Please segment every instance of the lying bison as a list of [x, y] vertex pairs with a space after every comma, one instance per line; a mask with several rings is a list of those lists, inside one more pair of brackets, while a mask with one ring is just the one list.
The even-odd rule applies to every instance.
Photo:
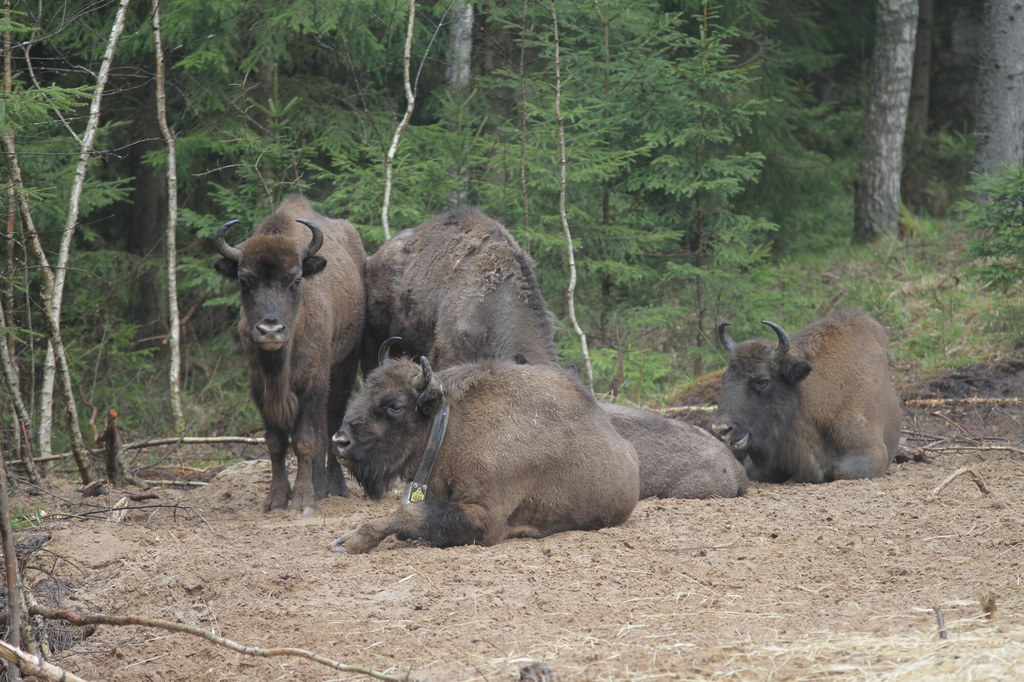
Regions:
[[635, 451], [614, 429], [611, 422], [585, 388], [572, 375], [550, 365], [518, 365], [507, 361], [487, 360], [432, 373], [428, 359], [421, 357], [418, 363], [406, 358], [385, 360], [370, 375], [333, 440], [343, 461], [371, 499], [380, 499], [396, 479], [411, 480], [401, 506], [390, 515], [368, 523], [334, 541], [334, 550], [352, 553], [368, 552], [391, 534], [403, 539], [420, 539], [437, 546], [497, 543], [509, 537], [541, 537], [561, 531], [597, 529], [625, 522], [638, 500], [638, 466]]
[[900, 403], [888, 375], [887, 336], [880, 324], [861, 311], [834, 313], [789, 337], [779, 324], [764, 321], [777, 334], [777, 344], [759, 338], [736, 344], [726, 331], [727, 323], [718, 325], [718, 338], [729, 354], [728, 367], [722, 379], [722, 393], [713, 432], [731, 447], [738, 457], [749, 457], [748, 474], [758, 480], [774, 482], [814, 482], [883, 476], [897, 451], [901, 425]]
[[[241, 292], [241, 315], [238, 328], [242, 346], [248, 357], [251, 394], [263, 418], [272, 468], [271, 488], [263, 507], [265, 511], [289, 507], [311, 514], [317, 501], [328, 494], [349, 495], [343, 472], [329, 448], [329, 436], [340, 426], [358, 367], [365, 308], [363, 277], [366, 257], [359, 236], [348, 221], [328, 219], [315, 213], [305, 197], [294, 195], [286, 198], [275, 212], [262, 220], [251, 237], [235, 247], [228, 244], [224, 234], [236, 221], [227, 222], [216, 232], [215, 245], [222, 257], [213, 265], [220, 274], [239, 283]], [[298, 465], [294, 490], [289, 487], [285, 464], [290, 439]]]
[[670, 497], [700, 499], [712, 497], [731, 498], [745, 494], [750, 484], [744, 468], [725, 445], [703, 429], [641, 409], [610, 403], [600, 403], [610, 417], [617, 432], [632, 444], [636, 451], [639, 465], [640, 499], [652, 497], [666, 498]]
[[540, 293], [530, 259], [501, 224], [476, 209], [467, 209], [448, 215], [437, 217], [397, 234], [366, 260], [367, 323], [363, 362], [364, 373], [376, 365], [376, 351], [387, 338], [401, 336], [404, 354], [414, 357], [424, 355], [436, 370], [489, 358], [513, 359], [518, 352], [536, 363], [553, 363], [557, 360], [551, 318]]

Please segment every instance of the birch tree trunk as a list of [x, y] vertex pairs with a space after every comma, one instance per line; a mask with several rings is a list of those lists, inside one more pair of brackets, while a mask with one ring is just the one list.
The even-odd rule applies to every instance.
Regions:
[[381, 219], [385, 240], [390, 239], [389, 211], [392, 186], [393, 166], [399, 140], [413, 113], [415, 102], [415, 97], [410, 75], [411, 53], [415, 22], [415, 14], [416, 4], [415, 0], [410, 0], [406, 37], [403, 60], [404, 66], [403, 84], [406, 97], [406, 110], [395, 131], [391, 145], [388, 150], [384, 160], [385, 170], [385, 189], [381, 215]]
[[[452, 20], [450, 24], [450, 40], [449, 59], [446, 69], [446, 83], [461, 108], [468, 98], [471, 81], [472, 33], [474, 12], [470, 0], [454, 0], [452, 8]], [[454, 190], [449, 198], [449, 204], [454, 210], [468, 202], [468, 188], [469, 184], [464, 159], [459, 154], [450, 172], [456, 183]]]
[[859, 241], [871, 241], [883, 235], [896, 233], [901, 201], [901, 176], [903, 165], [903, 144], [906, 130], [918, 17], [918, 0], [878, 0], [875, 44], [872, 56], [870, 87], [863, 128], [862, 149], [864, 155], [855, 186], [854, 238]]
[[179, 435], [184, 433], [186, 426], [181, 399], [180, 381], [181, 371], [180, 340], [180, 318], [177, 298], [176, 267], [177, 190], [175, 141], [167, 121], [166, 108], [164, 63], [160, 23], [159, 0], [154, 0], [152, 19], [156, 66], [156, 81], [157, 115], [162, 137], [166, 146], [167, 160], [168, 219], [166, 230], [168, 307], [169, 317], [169, 335], [168, 339], [170, 355], [169, 382], [171, 406], [176, 431]]
[[[36, 243], [33, 250], [44, 272], [44, 292], [46, 324], [50, 342], [45, 360], [41, 396], [39, 434], [39, 455], [46, 456], [52, 453], [51, 443], [54, 376], [60, 375], [63, 391], [68, 403], [68, 416], [73, 448], [76, 453], [85, 451], [79, 426], [68, 365], [60, 338], [60, 319], [63, 291], [71, 243], [79, 218], [79, 203], [90, 158], [100, 121], [100, 107], [116, 46], [123, 29], [129, 0], [120, 0], [115, 20], [110, 33], [91, 102], [86, 130], [80, 141], [79, 158], [70, 191], [68, 214], [63, 232], [56, 266], [51, 269], [40, 244]], [[87, 477], [88, 464], [87, 460], [78, 462], [83, 479]], [[38, 235], [35, 236], [30, 242], [38, 242]]]
[[977, 82], [975, 118], [976, 123], [972, 172], [977, 175], [997, 175], [1003, 167], [1020, 165], [1024, 154], [1024, 6], [1017, 0], [986, 0], [982, 34], [986, 37], [981, 43], [979, 72]]
[[557, 13], [555, 4], [552, 0], [551, 9], [553, 32], [555, 86], [555, 110], [559, 157], [559, 211], [563, 235], [566, 243], [569, 277], [566, 295], [566, 301], [568, 316], [579, 340], [585, 365], [584, 382], [593, 394], [593, 381], [592, 364], [589, 354], [586, 335], [579, 324], [575, 312], [574, 293], [577, 279], [574, 247], [566, 210], [567, 162], [564, 121], [561, 110], [561, 97], [560, 44]]

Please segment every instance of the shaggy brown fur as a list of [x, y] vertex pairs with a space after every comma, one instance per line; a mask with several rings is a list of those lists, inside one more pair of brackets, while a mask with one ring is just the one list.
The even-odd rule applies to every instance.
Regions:
[[[343, 472], [329, 448], [329, 436], [340, 426], [357, 371], [365, 310], [364, 276], [365, 253], [357, 232], [348, 221], [325, 218], [314, 211], [306, 198], [295, 195], [286, 198], [275, 212], [262, 220], [251, 237], [236, 247], [229, 247], [220, 235], [217, 245], [223, 256], [214, 265], [219, 273], [240, 283], [242, 304], [238, 329], [243, 349], [249, 358], [251, 394], [263, 417], [272, 468], [271, 488], [264, 504], [264, 511], [289, 507], [311, 514], [317, 501], [328, 494], [349, 495]], [[284, 463], [290, 439], [298, 464], [294, 489], [290, 488]], [[322, 247], [309, 253], [316, 232], [297, 220], [311, 221], [322, 233]]]
[[376, 351], [387, 337], [402, 336], [401, 352], [412, 357], [426, 356], [435, 369], [490, 358], [513, 359], [518, 352], [534, 363], [554, 363], [557, 359], [553, 339], [552, 317], [544, 305], [530, 259], [501, 224], [474, 208], [438, 217], [395, 235], [367, 260], [367, 329], [363, 361], [364, 373], [377, 365]]
[[709, 433], [701, 428], [645, 410], [611, 403], [600, 403], [618, 432], [635, 447], [639, 464], [640, 486], [640, 499], [649, 497], [702, 499], [711, 497], [730, 498], [745, 494], [749, 486], [749, 481], [742, 465], [725, 445]]
[[713, 430], [740, 457], [748, 457], [748, 475], [758, 480], [771, 481], [819, 482], [837, 479], [882, 477], [897, 452], [902, 421], [900, 403], [890, 379], [887, 356], [887, 335], [879, 323], [861, 311], [837, 312], [788, 337], [781, 327], [776, 328], [777, 343], [759, 338], [736, 344], [725, 331], [725, 325], [719, 325], [719, 339], [729, 351], [729, 365], [722, 379], [722, 393]]
[[382, 495], [396, 478], [412, 479], [420, 462], [432, 420], [446, 398], [451, 406], [448, 429], [430, 477], [425, 500], [400, 506], [388, 517], [370, 522], [335, 541], [335, 548], [352, 553], [369, 551], [390, 534], [403, 539], [418, 538], [439, 546], [477, 543], [490, 545], [511, 537], [540, 537], [566, 530], [587, 530], [620, 524], [628, 518], [639, 498], [638, 462], [633, 446], [615, 431], [608, 416], [573, 375], [556, 367], [493, 361], [461, 365], [435, 373], [408, 359], [394, 359], [373, 371], [334, 439], [342, 459], [365, 489]]

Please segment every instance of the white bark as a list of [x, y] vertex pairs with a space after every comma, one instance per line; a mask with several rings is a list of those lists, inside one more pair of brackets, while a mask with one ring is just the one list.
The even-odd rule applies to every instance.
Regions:
[[[88, 122], [80, 143], [79, 158], [71, 187], [68, 212], [62, 236], [57, 262], [49, 277], [45, 277], [46, 285], [43, 298], [47, 301], [46, 312], [48, 329], [56, 330], [58, 344], [63, 291], [72, 240], [79, 217], [79, 203], [89, 162], [100, 120], [100, 107], [118, 39], [123, 30], [129, 0], [120, 0], [115, 20], [110, 33], [90, 106]], [[44, 372], [42, 381], [38, 443], [39, 454], [44, 457], [52, 452], [51, 442], [54, 378], [57, 371], [66, 372], [67, 366], [62, 371], [54, 355], [55, 344], [52, 334], [44, 363]], [[73, 412], [72, 440], [81, 438], [77, 422], [77, 413], [72, 398], [68, 409]], [[69, 373], [64, 395], [71, 397], [72, 390]], [[50, 269], [47, 263], [39, 262], [46, 269]]]
[[156, 66], [156, 88], [158, 121], [167, 152], [168, 220], [166, 228], [168, 306], [169, 312], [169, 343], [170, 358], [169, 381], [171, 408], [177, 434], [184, 433], [186, 426], [181, 399], [180, 379], [181, 374], [180, 333], [180, 316], [177, 299], [176, 268], [177, 189], [175, 140], [167, 121], [166, 108], [164, 63], [160, 25], [159, 0], [154, 0], [152, 20]]
[[580, 343], [585, 366], [585, 383], [593, 394], [593, 383], [592, 364], [589, 354], [586, 335], [578, 322], [575, 312], [574, 294], [577, 278], [573, 241], [567, 218], [566, 206], [567, 160], [565, 141], [564, 121], [561, 111], [561, 93], [560, 48], [557, 13], [554, 2], [551, 3], [551, 11], [553, 26], [554, 67], [555, 73], [555, 113], [557, 124], [559, 159], [559, 210], [562, 229], [566, 244], [569, 273], [569, 281], [566, 293], [566, 300], [568, 316]]
[[470, 0], [454, 0], [452, 11], [450, 62], [447, 67], [447, 83], [450, 87], [458, 89], [465, 89], [469, 87], [471, 80], [472, 32], [474, 12]]
[[408, 20], [403, 62], [404, 66], [403, 84], [406, 97], [406, 110], [395, 131], [392, 142], [385, 158], [385, 190], [381, 215], [381, 219], [385, 240], [390, 239], [389, 211], [392, 183], [393, 164], [401, 134], [406, 128], [414, 110], [415, 98], [410, 76], [411, 52], [415, 22], [415, 0], [410, 0]]
[[855, 187], [854, 237], [866, 242], [882, 235], [895, 233], [901, 204], [900, 181], [903, 165], [903, 143], [906, 131], [918, 18], [918, 0], [879, 0], [875, 44], [872, 56], [870, 87], [865, 115], [862, 146], [864, 155]]

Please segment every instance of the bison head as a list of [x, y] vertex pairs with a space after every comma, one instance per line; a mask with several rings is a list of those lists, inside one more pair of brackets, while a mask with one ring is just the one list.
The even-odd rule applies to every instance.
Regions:
[[722, 378], [722, 390], [716, 419], [711, 430], [731, 448], [738, 458], [748, 455], [753, 463], [759, 466], [770, 465], [776, 455], [781, 437], [793, 428], [799, 404], [798, 385], [812, 370], [810, 362], [791, 353], [789, 338], [781, 326], [769, 321], [762, 322], [774, 330], [778, 338], [777, 346], [760, 338], [736, 344], [725, 330], [729, 323], [721, 323], [718, 327], [719, 340], [729, 353], [728, 367]]
[[242, 310], [248, 326], [249, 339], [255, 347], [268, 352], [281, 350], [289, 339], [292, 327], [301, 305], [301, 281], [320, 272], [326, 267], [326, 259], [316, 254], [323, 242], [323, 234], [312, 221], [298, 220], [310, 229], [312, 237], [309, 243], [300, 247], [288, 238], [278, 235], [256, 235], [236, 247], [229, 245], [224, 237], [227, 229], [238, 221], [228, 221], [219, 228], [215, 238], [215, 246], [222, 257], [214, 263], [215, 270], [227, 278], [237, 280], [240, 286]]
[[367, 376], [363, 389], [348, 410], [341, 428], [333, 435], [332, 442], [343, 462], [371, 499], [381, 499], [398, 478], [411, 479], [422, 455], [434, 415], [441, 409], [444, 399], [444, 390], [424, 356], [415, 362], [407, 358], [389, 359], [386, 355], [390, 340], [382, 347], [381, 356], [385, 361]]

